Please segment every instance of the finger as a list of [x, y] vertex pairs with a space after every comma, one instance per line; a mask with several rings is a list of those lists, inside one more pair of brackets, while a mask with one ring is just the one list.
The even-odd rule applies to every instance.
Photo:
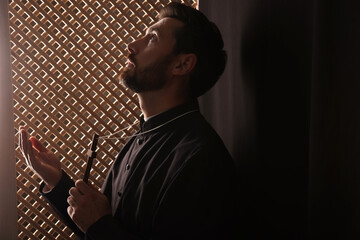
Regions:
[[76, 200], [71, 196], [70, 195], [67, 199], [68, 204], [72, 207], [74, 208], [78, 206]]
[[28, 142], [26, 149], [26, 153], [25, 151], [26, 156], [25, 158], [27, 163], [31, 168], [36, 170], [41, 164], [41, 163], [38, 157], [38, 152], [33, 150], [32, 143], [29, 139]]
[[24, 126], [19, 126], [18, 132], [21, 133], [22, 131], [26, 132], [26, 130]]
[[20, 126], [18, 130], [18, 142], [20, 150], [23, 151], [22, 148], [23, 150], [22, 137], [22, 130], [24, 129], [23, 126]]
[[72, 220], [73, 216], [74, 210], [72, 206], [69, 206], [67, 209], [68, 214], [71, 218]]
[[29, 144], [32, 144], [28, 142], [30, 141], [24, 136], [26, 135], [22, 135], [22, 148], [21, 150], [25, 160], [27, 164], [27, 165], [31, 167], [30, 157], [31, 153], [30, 155], [29, 150], [30, 148], [31, 150], [32, 146], [29, 148]]
[[82, 194], [88, 194], [94, 192], [94, 190], [86, 183], [82, 180], [77, 180], [75, 183], [75, 185]]
[[81, 192], [75, 187], [71, 187], [73, 188], [70, 188], [69, 193], [75, 200], [81, 198], [83, 196]]
[[27, 141], [23, 141], [24, 150], [23, 154], [25, 158], [25, 160], [28, 166], [30, 166], [32, 169], [32, 166], [30, 158], [31, 158], [33, 154], [31, 142], [28, 139]]
[[46, 147], [35, 137], [30, 137], [30, 139], [28, 139], [32, 142], [32, 146], [39, 152], [46, 152], [48, 151]]
[[25, 147], [27, 140], [27, 133], [24, 127], [20, 127], [19, 130], [19, 145], [20, 149], [24, 156], [25, 156], [25, 151], [26, 145]]
[[24, 127], [20, 127], [19, 142], [19, 146], [22, 153], [24, 157], [27, 164], [27, 165], [31, 166], [32, 165], [31, 161], [33, 161], [34, 157], [37, 157], [33, 155], [36, 154], [33, 150], [32, 143], [28, 139], [27, 133]]

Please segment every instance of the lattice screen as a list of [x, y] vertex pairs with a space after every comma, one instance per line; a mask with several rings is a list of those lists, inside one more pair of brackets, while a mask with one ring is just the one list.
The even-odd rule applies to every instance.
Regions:
[[[62, 162], [63, 168], [73, 179], [81, 178], [85, 168], [86, 159], [85, 155], [94, 131], [102, 135], [116, 131], [134, 122], [139, 116], [140, 112], [135, 95], [122, 87], [118, 80], [119, 73], [126, 60], [126, 44], [139, 37], [147, 27], [156, 21], [157, 11], [171, 0], [134, 1], [130, 0], [125, 1], [63, 0], [10, 0], [9, 11], [11, 42], [15, 126], [25, 125], [29, 134], [38, 138], [58, 155]], [[26, 165], [17, 146], [16, 155], [19, 239], [75, 239], [74, 235], [54, 214], [52, 210], [38, 193], [39, 179]], [[94, 163], [90, 179], [100, 187], [112, 162], [126, 140], [108, 140], [99, 144], [97, 159]], [[198, 5], [197, 1], [188, 0], [184, 2], [194, 7]], [[137, 129], [131, 128], [123, 134], [129, 135]], [[15, 129], [15, 140], [17, 144], [17, 129]]]

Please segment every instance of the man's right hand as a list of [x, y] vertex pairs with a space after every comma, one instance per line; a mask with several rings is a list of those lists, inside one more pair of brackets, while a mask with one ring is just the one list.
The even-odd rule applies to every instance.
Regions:
[[60, 160], [56, 157], [54, 153], [46, 148], [39, 140], [33, 137], [28, 138], [28, 134], [22, 125], [19, 129], [19, 145], [28, 166], [41, 177], [46, 184], [46, 188], [44, 188], [44, 191], [48, 191], [53, 189], [57, 184], [60, 180], [62, 175], [61, 166]]

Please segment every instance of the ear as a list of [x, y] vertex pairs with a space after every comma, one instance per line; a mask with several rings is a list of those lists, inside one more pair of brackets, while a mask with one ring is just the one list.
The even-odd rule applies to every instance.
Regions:
[[179, 54], [175, 63], [175, 65], [173, 68], [172, 73], [175, 75], [185, 75], [190, 74], [195, 67], [197, 62], [197, 58], [195, 54], [191, 53], [187, 54]]

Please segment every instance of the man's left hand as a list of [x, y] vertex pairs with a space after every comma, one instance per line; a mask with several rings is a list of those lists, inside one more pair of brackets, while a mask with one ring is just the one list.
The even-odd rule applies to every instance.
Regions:
[[107, 197], [96, 189], [90, 184], [85, 183], [83, 180], [77, 180], [74, 187], [69, 190], [70, 195], [67, 200], [70, 205], [67, 210], [68, 213], [71, 218], [80, 229], [82, 231], [85, 233], [89, 227], [102, 217], [106, 215], [111, 214], [111, 207], [107, 198]]

